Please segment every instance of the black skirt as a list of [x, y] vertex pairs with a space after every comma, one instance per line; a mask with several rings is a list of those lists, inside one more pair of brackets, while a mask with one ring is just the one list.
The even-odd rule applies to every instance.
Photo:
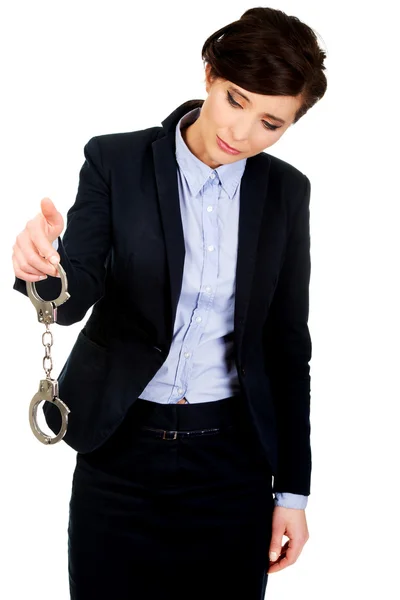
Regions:
[[[262, 600], [267, 586], [273, 505], [271, 470], [250, 426], [242, 396], [236, 396], [218, 401], [194, 404], [163, 404], [137, 399], [128, 412], [123, 422], [101, 447], [90, 453], [78, 455], [73, 477], [68, 529], [68, 562], [71, 600], [179, 600], [241, 598], [248, 600]], [[199, 432], [186, 437], [174, 432]]]

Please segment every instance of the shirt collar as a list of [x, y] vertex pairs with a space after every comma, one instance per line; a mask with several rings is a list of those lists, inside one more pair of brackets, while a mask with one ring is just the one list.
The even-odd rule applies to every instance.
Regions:
[[232, 199], [245, 169], [247, 158], [232, 163], [221, 165], [217, 168], [213, 169], [201, 161], [190, 151], [183, 138], [181, 132], [182, 128], [193, 123], [200, 116], [201, 107], [198, 107], [185, 114], [179, 121], [176, 127], [175, 141], [176, 143], [176, 158], [188, 184], [192, 196], [196, 196], [205, 184], [213, 171], [217, 172], [222, 186], [230, 199]]

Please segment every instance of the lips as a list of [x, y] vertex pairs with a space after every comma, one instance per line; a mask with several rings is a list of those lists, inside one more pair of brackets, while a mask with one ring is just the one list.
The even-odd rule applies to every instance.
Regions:
[[240, 151], [231, 147], [228, 145], [217, 135], [216, 137], [218, 146], [224, 151], [227, 153], [234, 155], [236, 155], [240, 153]]
[[229, 149], [236, 152], [240, 152], [239, 150], [230, 146], [225, 142], [218, 136], [219, 140]]

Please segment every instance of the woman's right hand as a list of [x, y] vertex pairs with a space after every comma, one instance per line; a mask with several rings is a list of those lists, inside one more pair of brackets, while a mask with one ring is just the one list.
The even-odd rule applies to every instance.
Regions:
[[20, 279], [31, 282], [36, 282], [48, 275], [53, 276], [58, 276], [58, 269], [52, 263], [52, 257], [56, 258], [56, 263], [60, 262], [60, 257], [57, 251], [52, 247], [52, 242], [59, 237], [64, 228], [64, 221], [62, 216], [53, 203], [48, 197], [41, 200], [41, 211], [32, 219], [27, 222], [25, 229], [18, 234], [13, 249], [12, 261], [15, 275]]

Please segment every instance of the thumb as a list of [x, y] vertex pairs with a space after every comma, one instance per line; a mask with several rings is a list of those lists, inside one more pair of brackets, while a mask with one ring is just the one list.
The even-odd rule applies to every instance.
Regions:
[[45, 197], [41, 201], [41, 211], [43, 215], [50, 224], [54, 224], [54, 222], [57, 217], [58, 212], [54, 204], [50, 198]]
[[270, 545], [269, 558], [271, 562], [275, 562], [277, 560], [281, 553], [281, 540], [276, 538], [272, 538], [271, 541]]
[[63, 218], [60, 212], [56, 208], [54, 204], [50, 198], [45, 197], [41, 201], [41, 211], [43, 216], [47, 222], [50, 227], [54, 228], [56, 238], [58, 235], [63, 230], [64, 224]]

